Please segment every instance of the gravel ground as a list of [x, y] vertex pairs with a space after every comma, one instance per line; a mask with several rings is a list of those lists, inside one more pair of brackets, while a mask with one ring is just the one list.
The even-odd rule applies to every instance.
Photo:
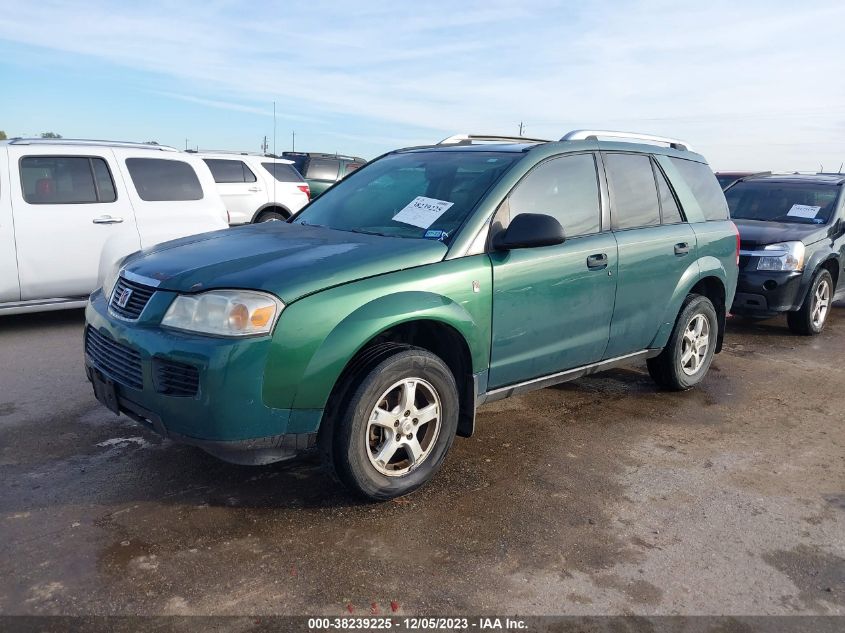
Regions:
[[364, 504], [337, 487], [312, 459], [258, 468], [227, 465], [198, 450], [164, 441], [124, 417], [116, 418], [95, 401], [82, 369], [82, 312], [0, 318], [0, 613], [6, 614], [423, 614], [845, 614], [845, 308], [837, 307], [824, 334], [815, 338], [792, 337], [781, 318], [752, 325], [732, 319], [725, 345], [703, 386], [682, 394], [656, 391], [643, 366], [609, 372], [482, 407], [476, 437], [457, 440], [438, 478], [417, 494], [385, 504]]

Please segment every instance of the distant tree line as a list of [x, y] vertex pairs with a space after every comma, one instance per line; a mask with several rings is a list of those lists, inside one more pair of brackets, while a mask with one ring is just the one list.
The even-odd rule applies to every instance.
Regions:
[[[40, 135], [41, 138], [52, 139], [59, 139], [63, 138], [62, 135], [52, 132], [42, 132]], [[0, 130], [0, 140], [6, 140], [9, 138], [4, 130]]]

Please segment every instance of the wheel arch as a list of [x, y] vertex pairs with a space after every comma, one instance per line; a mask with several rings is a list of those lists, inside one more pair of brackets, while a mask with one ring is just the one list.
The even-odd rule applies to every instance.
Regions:
[[262, 213], [270, 211], [276, 211], [284, 215], [287, 220], [292, 216], [292, 212], [285, 206], [276, 202], [271, 202], [261, 206], [253, 215], [250, 223], [255, 223]]

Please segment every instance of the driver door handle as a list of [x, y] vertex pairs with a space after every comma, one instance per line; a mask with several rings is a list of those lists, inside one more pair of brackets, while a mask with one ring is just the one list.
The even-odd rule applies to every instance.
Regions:
[[259, 192], [263, 190], [259, 187], [251, 187], [247, 190], [251, 192]]
[[92, 219], [93, 224], [115, 224], [123, 222], [123, 218], [119, 217], [115, 217], [108, 215], [105, 215]]
[[599, 254], [594, 254], [587, 257], [587, 265], [588, 269], [593, 270], [600, 270], [606, 268], [608, 264], [608, 257], [606, 253], [601, 253]]

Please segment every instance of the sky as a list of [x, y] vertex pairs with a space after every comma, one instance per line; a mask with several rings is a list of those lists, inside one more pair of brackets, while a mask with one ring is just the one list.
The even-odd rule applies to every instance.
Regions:
[[150, 141], [181, 147], [259, 151], [264, 135], [276, 153], [291, 149], [294, 131], [296, 150], [338, 152], [371, 158], [397, 147], [435, 142], [456, 133], [516, 134], [522, 121], [525, 136], [555, 139], [576, 128], [638, 131], [685, 139], [718, 170], [838, 170], [845, 156], [845, 4], [839, 0], [692, 3], [658, 0], [553, 2], [514, 0], [306, 2], [147, 0], [141, 2], [50, 0], [0, 0], [0, 128], [11, 137], [54, 131], [66, 137]]

